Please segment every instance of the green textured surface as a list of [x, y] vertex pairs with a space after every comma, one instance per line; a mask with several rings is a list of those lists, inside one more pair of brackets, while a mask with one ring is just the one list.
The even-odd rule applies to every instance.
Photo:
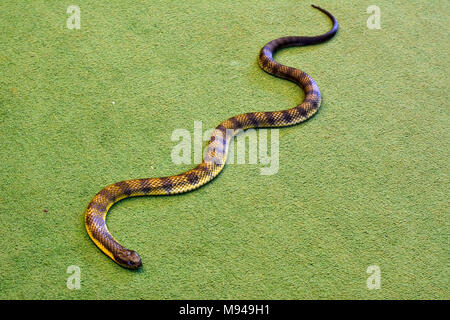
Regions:
[[[171, 175], [193, 167], [171, 163], [170, 152], [176, 143], [169, 138], [176, 128], [192, 130], [194, 121], [203, 121], [203, 128], [211, 128], [230, 116], [244, 112], [291, 108], [303, 99], [296, 85], [270, 76], [259, 69], [256, 60], [260, 48], [268, 41], [283, 35], [318, 35], [331, 26], [326, 17], [303, 1], [194, 1], [184, 4], [165, 1], [75, 2], [81, 9], [81, 30], [69, 30], [66, 25], [68, 1], [0, 1], [0, 161], [0, 299], [195, 299], [327, 299], [449, 299], [448, 199], [449, 117], [449, 35], [449, 1], [376, 1], [381, 10], [381, 30], [368, 30], [366, 9], [373, 1], [316, 1], [337, 16], [341, 27], [336, 39], [318, 46], [284, 50], [276, 56], [280, 62], [307, 71], [318, 83], [324, 99], [321, 110], [311, 121], [295, 127], [280, 129], [280, 167], [277, 175], [260, 176], [261, 164], [229, 165], [217, 179], [200, 190], [180, 196], [129, 199], [114, 205], [108, 217], [109, 230], [126, 246], [139, 252], [145, 265], [139, 273], [122, 269], [99, 251], [86, 234], [82, 218], [88, 202], [105, 185], [125, 179]], [[366, 289], [367, 266], [380, 266], [382, 287], [379, 291]], [[72, 291], [66, 288], [68, 265], [81, 267], [81, 289]]]

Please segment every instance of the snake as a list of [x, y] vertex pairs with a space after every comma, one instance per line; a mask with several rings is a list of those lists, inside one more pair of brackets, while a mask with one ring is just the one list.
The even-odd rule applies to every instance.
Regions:
[[223, 169], [227, 158], [228, 148], [233, 137], [244, 130], [251, 128], [268, 128], [292, 126], [300, 123], [312, 117], [318, 110], [321, 104], [321, 94], [317, 83], [306, 73], [298, 69], [283, 65], [275, 61], [273, 57], [275, 52], [282, 48], [318, 44], [329, 40], [337, 33], [338, 23], [335, 17], [325, 9], [312, 5], [316, 9], [328, 16], [332, 23], [332, 28], [327, 32], [318, 36], [287, 36], [274, 39], [263, 46], [259, 53], [258, 60], [260, 68], [271, 75], [288, 80], [296, 84], [303, 90], [305, 95], [303, 101], [295, 107], [285, 110], [266, 112], [252, 112], [236, 115], [222, 122], [215, 128], [207, 145], [202, 163], [190, 170], [176, 175], [161, 177], [127, 180], [108, 185], [95, 195], [89, 204], [85, 212], [85, 227], [90, 238], [101, 251], [122, 267], [135, 270], [142, 267], [142, 261], [138, 253], [123, 246], [111, 235], [106, 224], [106, 216], [111, 206], [121, 200], [126, 198], [140, 196], [171, 195], [185, 193], [196, 189], [206, 184], [215, 178]]

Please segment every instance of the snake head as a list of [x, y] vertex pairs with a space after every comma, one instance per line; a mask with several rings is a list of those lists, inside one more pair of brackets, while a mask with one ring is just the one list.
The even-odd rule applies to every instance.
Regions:
[[129, 269], [137, 269], [141, 267], [142, 266], [142, 262], [140, 256], [135, 251], [131, 250], [124, 249], [117, 252], [116, 251], [115, 257], [115, 261], [122, 266]]

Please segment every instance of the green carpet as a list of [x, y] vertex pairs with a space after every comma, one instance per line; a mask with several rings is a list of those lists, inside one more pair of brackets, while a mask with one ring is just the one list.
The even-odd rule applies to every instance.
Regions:
[[[81, 29], [68, 29], [66, 9], [73, 1], [22, 1], [4, 0], [0, 2], [0, 135], [1, 139], [0, 192], [0, 299], [449, 299], [448, 189], [449, 130], [448, 1], [361, 1], [357, 3], [319, 0], [315, 3], [332, 12], [341, 24], [337, 36], [326, 44], [284, 50], [275, 57], [281, 63], [302, 69], [316, 80], [324, 97], [322, 107], [316, 117], [298, 126], [279, 129], [279, 171], [273, 175], [260, 175], [262, 164], [228, 165], [217, 179], [197, 191], [180, 196], [135, 198], [115, 204], [108, 216], [108, 228], [122, 244], [139, 252], [145, 267], [136, 273], [119, 267], [96, 248], [84, 229], [84, 211], [92, 197], [106, 185], [126, 179], [165, 176], [191, 169], [194, 165], [172, 163], [172, 131], [182, 128], [193, 131], [194, 121], [202, 121], [204, 129], [212, 128], [229, 117], [243, 112], [279, 110], [293, 107], [304, 98], [297, 85], [265, 74], [257, 65], [258, 52], [265, 43], [283, 35], [316, 35], [327, 31], [331, 24], [325, 16], [303, 1], [189, 1], [185, 3], [168, 1], [75, 1], [81, 11]], [[374, 4], [381, 8], [381, 30], [367, 28], [367, 6]], [[367, 289], [367, 268], [373, 264], [381, 269], [381, 289]], [[68, 266], [80, 267], [80, 289], [67, 288]]]

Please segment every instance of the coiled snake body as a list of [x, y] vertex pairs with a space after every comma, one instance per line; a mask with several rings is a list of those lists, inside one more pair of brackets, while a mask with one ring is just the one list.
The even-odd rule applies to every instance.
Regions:
[[90, 237], [97, 246], [107, 255], [121, 266], [131, 269], [137, 269], [143, 265], [137, 253], [122, 246], [115, 240], [108, 230], [105, 221], [108, 210], [115, 203], [124, 198], [149, 195], [167, 195], [183, 193], [196, 189], [214, 179], [220, 172], [225, 165], [229, 144], [233, 136], [239, 132], [248, 128], [279, 127], [295, 125], [308, 119], [316, 113], [321, 103], [321, 94], [315, 81], [303, 71], [277, 63], [273, 58], [274, 52], [281, 48], [292, 46], [301, 46], [321, 43], [333, 37], [338, 29], [338, 24], [334, 16], [324, 9], [313, 5], [313, 7], [323, 12], [332, 20], [333, 26], [328, 32], [319, 36], [310, 37], [294, 36], [284, 37], [273, 40], [268, 43], [261, 49], [258, 60], [261, 68], [269, 74], [292, 81], [301, 87], [305, 93], [305, 97], [302, 103], [292, 109], [270, 112], [252, 112], [238, 115], [224, 121], [215, 129], [207, 146], [207, 152], [202, 163], [189, 171], [176, 175], [165, 177], [128, 180], [109, 185], [96, 194], [89, 204], [85, 214], [85, 226]]

